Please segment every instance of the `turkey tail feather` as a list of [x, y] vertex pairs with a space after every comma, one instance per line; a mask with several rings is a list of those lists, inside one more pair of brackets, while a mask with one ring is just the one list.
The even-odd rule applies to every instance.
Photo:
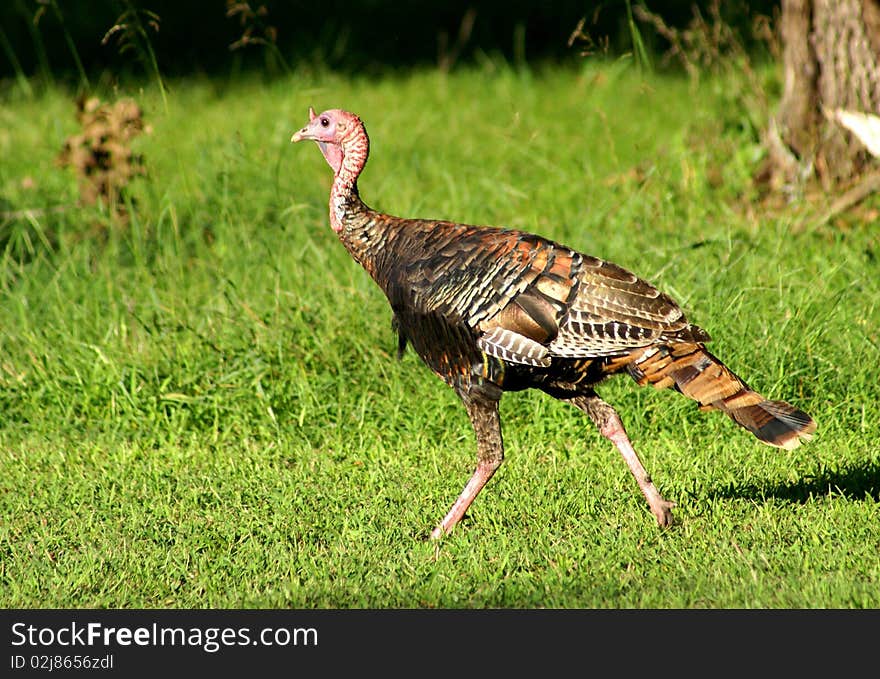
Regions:
[[763, 442], [789, 450], [796, 448], [804, 440], [809, 440], [816, 428], [815, 423], [809, 415], [785, 402], [764, 400], [755, 405], [731, 409], [720, 408], [736, 422], [753, 433], [757, 438]]
[[652, 384], [657, 388], [672, 387], [698, 402], [706, 410], [717, 409], [725, 413], [738, 424], [751, 432], [762, 442], [789, 450], [795, 448], [804, 440], [809, 440], [817, 426], [809, 415], [785, 402], [768, 400], [756, 392], [700, 344], [683, 343], [649, 348], [627, 367], [630, 373], [639, 384]]

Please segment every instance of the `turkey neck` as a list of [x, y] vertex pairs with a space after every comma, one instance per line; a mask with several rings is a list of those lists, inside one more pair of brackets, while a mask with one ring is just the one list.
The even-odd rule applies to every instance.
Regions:
[[357, 180], [365, 165], [369, 154], [369, 140], [363, 125], [358, 125], [344, 140], [342, 145], [343, 155], [339, 168], [335, 174], [330, 193], [329, 209], [331, 226], [353, 258], [365, 268], [372, 277], [376, 280], [376, 263], [387, 236], [379, 227], [380, 215], [367, 206], [360, 198], [357, 185]]

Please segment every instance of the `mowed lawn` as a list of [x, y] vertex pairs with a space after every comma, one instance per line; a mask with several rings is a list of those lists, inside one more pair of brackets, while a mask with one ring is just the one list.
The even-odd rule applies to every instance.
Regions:
[[[488, 62], [448, 75], [429, 71], [377, 78], [304, 72], [277, 82], [171, 81], [166, 108], [151, 82], [102, 96], [135, 96], [151, 129], [133, 143], [148, 172], [130, 186], [127, 225], [118, 225], [99, 209], [78, 207], [76, 178], [54, 163], [66, 137], [76, 131], [73, 96], [59, 89], [29, 99], [8, 90], [0, 107], [0, 601], [3, 607], [718, 607], [880, 607], [880, 371], [880, 228], [876, 198], [853, 215], [817, 225], [818, 206], [763, 207], [750, 178], [760, 164], [759, 121], [741, 102], [742, 83], [640, 74], [628, 61], [522, 72]], [[410, 353], [397, 362], [389, 308], [380, 291], [348, 255], [328, 227], [327, 196], [332, 174], [314, 145], [288, 143], [311, 106], [359, 112], [371, 136], [373, 154], [359, 186], [367, 203], [389, 213], [528, 229], [631, 269], [671, 294], [713, 338], [711, 349], [756, 390], [807, 410], [819, 423], [815, 440], [791, 453], [764, 446], [719, 413], [703, 413], [678, 393], [639, 388], [626, 376], [605, 383], [599, 393], [616, 406], [660, 492], [677, 503], [675, 527], [660, 532], [621, 457], [580, 413], [539, 393], [506, 394], [501, 406], [508, 459], [452, 535], [435, 544], [425, 539], [474, 470], [475, 442], [466, 414], [454, 394]]]

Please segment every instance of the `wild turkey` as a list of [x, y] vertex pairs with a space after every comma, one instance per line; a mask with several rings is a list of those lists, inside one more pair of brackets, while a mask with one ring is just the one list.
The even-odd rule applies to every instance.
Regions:
[[368, 159], [369, 139], [360, 117], [337, 108], [318, 115], [310, 108], [310, 123], [294, 134], [291, 141], [314, 140], [334, 172], [329, 204], [331, 226], [354, 259], [361, 264], [389, 298], [401, 355], [409, 342], [424, 362], [460, 396], [476, 433], [478, 460], [476, 470], [445, 517], [430, 535], [434, 539], [450, 532], [503, 461], [503, 446], [498, 404], [503, 392], [537, 388], [584, 411], [623, 456], [661, 528], [672, 524], [671, 503], [661, 496], [640, 461], [614, 408], [595, 394], [594, 386], [609, 375], [625, 371], [639, 384], [673, 388], [698, 402], [703, 410], [721, 410], [763, 442], [790, 450], [811, 437], [816, 425], [807, 414], [784, 402], [764, 399], [703, 347], [710, 335], [687, 320], [673, 299], [619, 266], [523, 231], [424, 219], [404, 219], [376, 212], [361, 201], [356, 182]]

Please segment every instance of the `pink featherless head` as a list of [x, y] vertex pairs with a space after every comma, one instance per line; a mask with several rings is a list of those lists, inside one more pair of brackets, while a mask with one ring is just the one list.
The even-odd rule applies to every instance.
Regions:
[[349, 150], [356, 151], [362, 148], [361, 138], [367, 138], [359, 117], [349, 112], [339, 109], [329, 109], [317, 115], [311, 106], [309, 112], [310, 123], [292, 135], [291, 141], [296, 142], [304, 140], [311, 140], [316, 142], [331, 168], [337, 173], [341, 167], [347, 145], [353, 147]]
[[339, 109], [329, 109], [320, 114], [316, 114], [314, 108], [309, 107], [309, 124], [304, 127], [294, 134], [290, 141], [312, 140], [320, 142], [341, 144], [358, 128], [363, 126], [358, 115]]

